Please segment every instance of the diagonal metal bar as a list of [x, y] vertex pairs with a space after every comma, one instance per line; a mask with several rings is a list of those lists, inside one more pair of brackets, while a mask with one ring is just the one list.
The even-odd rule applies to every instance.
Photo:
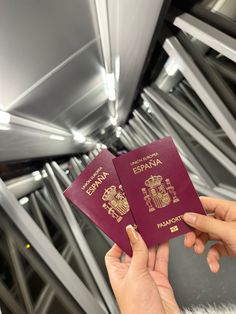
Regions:
[[48, 238], [50, 240], [52, 240], [49, 232], [45, 222], [43, 216], [41, 212], [37, 201], [34, 193], [33, 192], [30, 196], [30, 200], [31, 206], [30, 208], [35, 219], [37, 224], [39, 225], [45, 234]]
[[235, 25], [234, 21], [227, 18], [223, 16], [220, 16], [214, 12], [209, 10], [204, 7], [204, 4], [202, 5], [198, 3], [191, 8], [190, 12], [196, 17], [200, 19], [208, 24], [210, 24], [214, 27], [234, 38], [236, 38], [236, 32]]
[[127, 140], [123, 134], [123, 132], [120, 137], [120, 140], [124, 146], [128, 151], [132, 149], [132, 148]]
[[149, 117], [144, 110], [140, 109], [138, 110], [134, 110], [133, 114], [141, 120], [144, 125], [151, 133], [154, 136], [153, 139], [159, 138], [161, 137], [161, 133], [159, 131], [153, 124]]
[[135, 131], [138, 134], [142, 137], [144, 143], [147, 144], [151, 142], [151, 140], [141, 128], [140, 130], [140, 128], [137, 124], [137, 122], [132, 119], [130, 119], [128, 123]]
[[195, 166], [196, 169], [198, 173], [207, 184], [211, 188], [215, 186], [215, 182], [213, 180], [207, 172], [205, 168], [204, 168], [196, 157], [188, 147], [182, 138], [178, 133], [176, 129], [171, 124], [166, 115], [164, 115], [160, 109], [156, 106], [150, 98], [143, 94], [142, 96], [150, 105], [154, 114], [156, 115], [157, 119], [162, 121], [168, 131], [174, 138], [181, 148], [186, 154]]
[[[50, 307], [52, 301], [55, 295], [55, 293], [52, 289], [48, 283], [43, 289], [38, 298], [35, 305], [34, 310], [36, 314], [47, 314]], [[68, 244], [63, 250], [62, 252], [62, 256], [68, 263], [70, 260], [72, 255], [72, 251], [69, 246]]]
[[184, 129], [194, 137], [209, 153], [213, 155], [215, 159], [219, 161], [229, 172], [236, 176], [236, 168], [234, 163], [214, 145], [214, 143], [209, 140], [189, 122], [184, 118], [173, 108], [169, 104], [167, 100], [169, 99], [169, 95], [165, 93], [158, 89], [154, 89], [150, 87], [144, 89], [144, 91], [155, 103], [158, 106], [166, 113]]
[[228, 145], [222, 140], [218, 137], [216, 136], [216, 132], [221, 130], [215, 130], [214, 132], [206, 126], [205, 125], [196, 115], [192, 114], [188, 107], [186, 108], [183, 102], [183, 100], [180, 101], [176, 96], [172, 94], [168, 94], [168, 101], [172, 106], [174, 108], [188, 121], [211, 141], [228, 157], [232, 160], [236, 160], [236, 150], [235, 152], [232, 148], [232, 146]]
[[207, 62], [202, 53], [199, 47], [196, 43], [191, 41], [187, 36], [187, 35], [182, 32], [180, 32], [177, 36], [180, 42], [183, 46], [185, 50], [189, 53], [200, 70], [204, 75], [216, 92], [234, 115], [236, 117], [236, 109], [235, 105], [236, 101], [236, 97], [225, 81], [219, 73]]
[[233, 61], [236, 62], [236, 40], [230, 36], [222, 32], [210, 25], [191, 15], [187, 13], [183, 13], [175, 18], [173, 24], [185, 32], [209, 46]]
[[61, 256], [41, 230], [25, 210], [20, 205], [12, 193], [7, 188], [0, 178], [0, 202], [3, 212], [7, 215], [10, 220], [18, 229], [30, 243], [42, 260], [47, 266], [53, 276], [57, 279], [67, 292], [69, 297], [80, 307], [84, 309], [85, 312], [93, 314], [94, 312], [99, 313], [104, 313], [98, 302], [94, 298], [86, 287], [77, 276]]
[[138, 125], [140, 125], [140, 129], [141, 127], [146, 133], [149, 137], [151, 141], [155, 140], [156, 138], [156, 137], [153, 132], [150, 128], [150, 124], [149, 127], [144, 121], [144, 119], [141, 119], [139, 114], [137, 110], [134, 110], [133, 113], [135, 121], [137, 121]]
[[131, 130], [130, 126], [126, 125], [124, 128], [124, 130], [129, 138], [131, 139], [134, 146], [137, 147], [139, 146], [139, 140], [138, 140], [136, 135], [137, 133], [131, 131]]
[[135, 149], [136, 147], [136, 146], [132, 140], [132, 139], [125, 129], [123, 129], [122, 132], [122, 137], [125, 138], [125, 139], [128, 144], [130, 148], [128, 149], [132, 150], [130, 149]]
[[91, 161], [88, 155], [84, 154], [85, 155], [82, 155], [81, 159], [86, 167]]
[[50, 165], [47, 163], [45, 167], [47, 173], [53, 189], [56, 195], [60, 205], [61, 210], [70, 229], [79, 248], [80, 248], [83, 255], [87, 262], [89, 268], [97, 284], [105, 302], [109, 310], [113, 313], [119, 313], [113, 297], [109, 288], [103, 276], [93, 255], [83, 234], [79, 227], [75, 217], [65, 197], [64, 198], [63, 192]]
[[15, 227], [11, 224], [3, 212], [2, 216], [4, 225], [3, 229], [4, 229], [6, 233], [9, 232], [14, 240], [15, 244], [19, 251], [25, 258], [31, 266], [31, 270], [35, 272], [40, 276], [43, 281], [49, 285], [54, 292], [56, 296], [60, 299], [63, 305], [68, 309], [69, 313], [84, 313], [80, 306], [74, 302], [74, 300], [70, 298], [70, 296], [66, 290], [49, 270], [43, 261], [37, 254], [33, 248], [27, 249], [25, 247], [26, 240]]
[[83, 171], [85, 167], [86, 166], [84, 166], [82, 161], [76, 157], [74, 157], [74, 159], [78, 166], [81, 172], [82, 171]]
[[137, 144], [137, 147], [142, 146], [142, 142], [139, 137], [139, 136], [135, 131], [130, 125], [125, 125], [124, 128], [129, 135], [132, 134], [132, 136]]
[[210, 118], [206, 108], [198, 98], [196, 95], [194, 95], [193, 91], [190, 86], [181, 82], [178, 84], [179, 88], [184, 95], [194, 107], [196, 111], [200, 114], [202, 121], [208, 128], [215, 129], [216, 127], [212, 120]]
[[25, 314], [25, 311], [13, 297], [11, 294], [2, 282], [0, 280], [0, 297], [3, 302], [8, 308], [11, 312], [13, 314]]
[[43, 198], [37, 190], [36, 193], [36, 197], [41, 204], [42, 204], [42, 208], [52, 221], [57, 227], [58, 229], [62, 231], [67, 241], [70, 245], [71, 249], [73, 250], [73, 254], [77, 264], [81, 271], [82, 277], [84, 281], [92, 293], [96, 296], [97, 294], [100, 298], [100, 295], [97, 286], [91, 274], [87, 264], [85, 261], [84, 257], [82, 255], [81, 251], [76, 242], [72, 234], [70, 229], [65, 222], [65, 221], [60, 211], [59, 210], [56, 214], [55, 212], [51, 210], [50, 206]]
[[77, 164], [73, 158], [70, 158], [70, 164], [71, 164], [73, 168], [75, 173], [76, 173], [76, 175], [77, 177], [80, 173], [81, 172]]
[[65, 188], [69, 187], [71, 183], [71, 181], [65, 173], [60, 167], [57, 163], [58, 162], [53, 161], [52, 163], [51, 161], [51, 166], [54, 172], [58, 178], [63, 184]]
[[190, 56], [175, 37], [171, 37], [166, 39], [163, 46], [168, 55], [174, 59], [179, 69], [194, 89], [209, 111], [225, 132], [233, 144], [236, 146], [236, 137], [235, 120], [233, 116], [212, 87], [204, 76], [195, 64]]
[[28, 314], [33, 314], [34, 312], [31, 297], [26, 283], [22, 265], [21, 262], [20, 257], [15, 247], [14, 242], [10, 234], [8, 234], [10, 233], [6, 234], [6, 238], [11, 265], [13, 269], [14, 273], [16, 277], [17, 285], [19, 286], [19, 290], [23, 300], [26, 309]]
[[[65, 173], [62, 169], [57, 163], [58, 162], [53, 161], [51, 164], [53, 170], [57, 178], [64, 184], [65, 188], [69, 187], [70, 186], [72, 182]], [[93, 225], [99, 233], [101, 233], [104, 238], [109, 245], [110, 246], [114, 245], [113, 244], [113, 242], [98, 228], [93, 224]], [[74, 212], [76, 219], [77, 217], [77, 221], [79, 221], [81, 220], [81, 216], [80, 216], [78, 211], [76, 210], [75, 214]], [[86, 217], [82, 217], [85, 218], [82, 220], [86, 219], [86, 222], [87, 223], [91, 224], [91, 221], [89, 220], [87, 220]]]

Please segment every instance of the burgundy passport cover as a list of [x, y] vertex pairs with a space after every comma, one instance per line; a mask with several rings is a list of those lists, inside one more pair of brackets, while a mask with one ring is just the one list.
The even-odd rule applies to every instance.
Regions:
[[129, 224], [135, 225], [135, 223], [126, 198], [121, 186], [112, 161], [114, 157], [108, 150], [102, 150], [100, 153], [86, 168], [76, 179], [73, 183], [63, 194], [86, 215], [101, 229], [131, 257], [132, 252], [125, 228]]
[[125, 192], [133, 215], [138, 226], [138, 229], [149, 247], [155, 244], [164, 242], [171, 238], [175, 237], [192, 230], [182, 219], [184, 212], [196, 212], [201, 214], [205, 214], [196, 192], [193, 186], [183, 163], [179, 155], [171, 137], [167, 137], [149, 144], [113, 159], [113, 162]]

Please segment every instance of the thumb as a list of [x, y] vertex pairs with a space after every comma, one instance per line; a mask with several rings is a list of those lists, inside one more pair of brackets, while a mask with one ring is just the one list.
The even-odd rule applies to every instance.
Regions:
[[142, 270], [147, 268], [148, 256], [148, 250], [146, 245], [140, 234], [136, 231], [132, 225], [128, 225], [126, 228], [126, 231], [129, 238], [133, 253], [132, 258], [131, 264], [131, 268], [134, 270]]
[[215, 235], [220, 238], [224, 238], [225, 233], [227, 228], [227, 226], [226, 222], [219, 220], [215, 219], [212, 217], [194, 213], [185, 213], [183, 217], [184, 221], [189, 225], [200, 231], [207, 233], [211, 233]]

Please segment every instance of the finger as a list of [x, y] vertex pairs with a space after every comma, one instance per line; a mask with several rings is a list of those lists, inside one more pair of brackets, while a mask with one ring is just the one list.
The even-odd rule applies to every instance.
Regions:
[[121, 248], [116, 244], [114, 244], [110, 250], [106, 253], [105, 258], [105, 262], [107, 267], [112, 264], [118, 262], [120, 262], [120, 259], [123, 252]]
[[155, 270], [162, 273], [163, 274], [168, 278], [168, 271], [169, 253], [169, 244], [170, 243], [166, 242], [161, 244], [157, 247], [156, 257]]
[[185, 236], [184, 241], [184, 245], [188, 248], [190, 248], [194, 246], [196, 239], [196, 233], [194, 232], [188, 232]]
[[211, 217], [194, 213], [185, 213], [183, 217], [184, 220], [187, 224], [200, 231], [208, 233], [211, 233], [222, 238], [222, 240], [225, 236], [225, 232], [227, 231], [227, 223], [223, 221], [215, 219]]
[[128, 225], [126, 228], [127, 235], [128, 235], [133, 252], [132, 258], [130, 266], [130, 271], [135, 270], [145, 270], [147, 269], [148, 257], [148, 250], [146, 245], [140, 234], [134, 229], [132, 225]]
[[223, 220], [227, 219], [225, 218], [230, 218], [230, 222], [231, 221], [236, 219], [236, 215], [235, 202], [226, 200], [212, 198], [210, 197], [200, 197], [200, 200], [204, 209], [208, 212], [213, 213], [215, 213], [216, 216]]
[[148, 257], [148, 268], [151, 270], [153, 270], [155, 266], [156, 257], [156, 253], [157, 249], [155, 245], [153, 248], [152, 246], [149, 250]]
[[125, 253], [124, 263], [130, 263], [131, 262], [132, 258], [126, 254]]
[[212, 272], [214, 272], [214, 273], [219, 271], [220, 267], [219, 261], [222, 256], [227, 256], [228, 254], [226, 249], [223, 244], [219, 243], [212, 245], [208, 252], [207, 259], [207, 261]]
[[195, 252], [200, 255], [204, 252], [206, 243], [209, 241], [209, 235], [206, 233], [201, 233], [196, 239], [194, 247]]

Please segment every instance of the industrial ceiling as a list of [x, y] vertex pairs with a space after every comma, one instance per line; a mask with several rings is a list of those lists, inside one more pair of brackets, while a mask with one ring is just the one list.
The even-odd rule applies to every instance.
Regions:
[[[10, 123], [1, 127], [0, 137], [1, 147], [0, 161], [4, 161], [70, 153], [88, 150], [99, 142], [99, 132], [110, 131], [125, 122], [130, 111], [139, 79], [162, 6], [164, 1], [146, 1], [145, 6], [137, 4], [142, 0], [133, 0], [129, 1], [77, 0], [60, 1], [54, 0], [35, 1], [29, 0], [0, 0], [0, 17], [1, 23], [0, 40], [2, 44], [1, 48], [0, 69], [0, 109], [3, 115], [7, 111]], [[91, 135], [96, 133], [96, 139]]]

